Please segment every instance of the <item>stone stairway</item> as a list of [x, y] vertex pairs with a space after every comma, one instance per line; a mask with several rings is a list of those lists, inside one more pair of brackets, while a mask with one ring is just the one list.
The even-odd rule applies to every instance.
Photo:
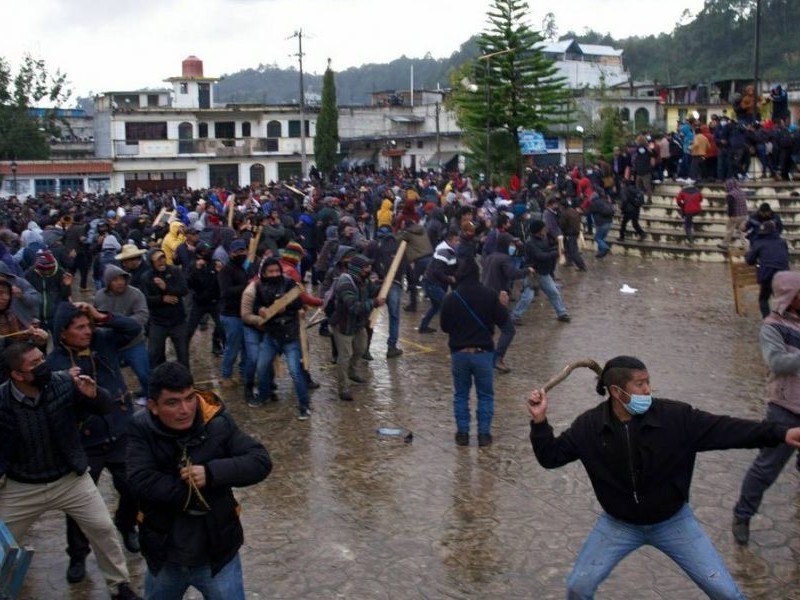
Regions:
[[[724, 237], [727, 219], [726, 210], [726, 194], [722, 183], [699, 184], [703, 197], [703, 213], [694, 219], [694, 244], [688, 244], [683, 227], [683, 220], [674, 199], [683, 185], [670, 181], [654, 186], [651, 202], [641, 208], [640, 223], [647, 235], [641, 241], [633, 232], [629, 223], [626, 240], [618, 241], [620, 217], [615, 217], [614, 225], [607, 239], [612, 245], [612, 253], [620, 255], [719, 262], [727, 261], [727, 252], [717, 247]], [[768, 202], [774, 211], [780, 215], [784, 225], [783, 238], [788, 241], [792, 261], [800, 260], [800, 184], [793, 182], [776, 182], [771, 180], [743, 181], [742, 186], [748, 196], [748, 207], [753, 213], [762, 202]], [[594, 242], [587, 236], [590, 248], [594, 248]]]

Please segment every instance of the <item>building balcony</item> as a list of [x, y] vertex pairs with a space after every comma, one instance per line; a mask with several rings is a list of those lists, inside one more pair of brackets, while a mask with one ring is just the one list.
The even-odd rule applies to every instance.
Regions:
[[[237, 139], [202, 139], [180, 140], [114, 140], [114, 155], [119, 158], [130, 157], [155, 158], [191, 155], [209, 157], [234, 158], [258, 155], [280, 154], [284, 155], [301, 154], [301, 143], [299, 138], [239, 138]], [[313, 138], [307, 138], [306, 146], [309, 152], [313, 147]]]

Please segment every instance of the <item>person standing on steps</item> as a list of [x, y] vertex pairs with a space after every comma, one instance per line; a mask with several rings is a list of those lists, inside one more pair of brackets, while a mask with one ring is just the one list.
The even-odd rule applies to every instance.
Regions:
[[703, 197], [701, 191], [692, 183], [683, 188], [678, 194], [676, 198], [676, 203], [683, 220], [688, 244], [694, 244], [693, 219], [702, 212], [702, 205]]

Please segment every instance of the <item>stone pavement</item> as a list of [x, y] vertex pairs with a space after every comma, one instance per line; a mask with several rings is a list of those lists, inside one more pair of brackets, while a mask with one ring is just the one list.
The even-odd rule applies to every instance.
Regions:
[[[289, 376], [280, 381], [281, 402], [258, 409], [246, 408], [239, 393], [228, 395], [229, 407], [243, 428], [260, 438], [270, 451], [276, 467], [266, 483], [237, 492], [242, 502], [246, 542], [242, 554], [248, 598], [311, 599], [564, 598], [565, 578], [600, 509], [580, 463], [549, 472], [539, 466], [531, 452], [525, 400], [530, 390], [576, 358], [591, 357], [601, 362], [620, 353], [639, 355], [649, 367], [656, 395], [685, 400], [710, 411], [755, 418], [763, 416], [764, 368], [757, 343], [758, 321], [754, 293], [749, 299], [750, 317], [735, 317], [726, 266], [610, 257], [598, 262], [589, 258], [589, 273], [563, 272], [564, 299], [574, 319], [571, 324], [558, 323], [550, 306], [538, 296], [520, 327], [507, 359], [514, 372], [497, 378], [493, 447], [478, 449], [474, 435], [469, 448], [453, 444], [452, 392], [445, 335], [418, 335], [408, 313], [401, 314], [403, 357], [385, 361], [385, 317], [376, 330], [369, 385], [355, 386], [355, 403], [335, 401], [334, 373], [328, 364], [329, 341], [312, 332], [313, 374], [324, 386], [313, 393], [313, 417], [305, 423], [297, 422]], [[757, 451], [737, 450], [699, 456], [690, 503], [748, 598], [800, 598], [800, 508], [797, 471], [787, 468], [765, 498], [761, 514], [753, 519], [751, 545], [737, 548], [730, 533], [731, 512], [743, 475]], [[93, 558], [88, 561], [89, 575], [85, 583], [69, 587], [64, 578], [66, 563], [63, 519], [54, 513], [33, 528], [26, 542], [37, 549], [23, 598], [101, 599], [107, 597]], [[646, 547], [624, 560], [598, 592], [598, 598], [689, 599], [704, 597], [689, 579], [658, 551]], [[582, 411], [598, 402], [592, 373], [579, 370], [551, 393], [550, 420], [558, 432]], [[216, 376], [219, 360], [200, 355], [211, 339], [202, 339], [193, 345], [198, 380]], [[381, 425], [413, 431], [413, 443], [375, 435]], [[141, 590], [143, 560], [128, 556], [135, 586]], [[623, 282], [640, 290], [635, 296], [618, 293]], [[105, 475], [101, 485], [113, 506], [113, 493]]]

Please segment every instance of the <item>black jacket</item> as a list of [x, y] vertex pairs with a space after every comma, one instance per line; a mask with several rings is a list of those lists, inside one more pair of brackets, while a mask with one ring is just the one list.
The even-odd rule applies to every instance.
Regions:
[[221, 296], [220, 315], [240, 317], [240, 311], [242, 295], [249, 282], [249, 276], [245, 268], [229, 263], [218, 273], [218, 280]]
[[591, 481], [598, 500], [605, 511], [614, 518], [639, 525], [659, 523], [674, 515], [687, 502], [697, 452], [735, 448], [753, 448], [778, 445], [784, 441], [787, 428], [773, 424], [711, 414], [694, 408], [686, 403], [654, 398], [651, 409], [623, 425], [613, 414], [610, 399], [579, 416], [568, 429], [555, 438], [550, 423], [531, 423], [530, 437], [537, 460], [545, 468], [552, 469], [580, 459]]
[[548, 232], [543, 238], [534, 235], [526, 243], [524, 248], [526, 264], [533, 267], [538, 275], [553, 275], [559, 255], [557, 243], [553, 239]]
[[[142, 282], [143, 286], [142, 290], [146, 298], [150, 312], [150, 322], [156, 325], [169, 327], [183, 323], [187, 319], [182, 299], [189, 292], [184, 275], [179, 266], [168, 265], [162, 274], [151, 270]], [[165, 281], [167, 287], [163, 290], [154, 284], [153, 279], [158, 276]], [[163, 298], [167, 295], [177, 296], [180, 300], [175, 304], [167, 304]]]
[[[476, 281], [466, 281], [459, 284], [455, 290], [444, 298], [441, 309], [440, 324], [442, 331], [449, 334], [449, 346], [452, 353], [464, 348], [477, 347], [489, 351], [494, 351], [493, 335], [495, 326], [503, 326], [509, 318], [507, 309], [500, 303], [497, 293]], [[456, 293], [461, 296], [460, 300]]]
[[[198, 409], [193, 427], [184, 433], [166, 429], [147, 409], [138, 413], [131, 424], [127, 455], [127, 473], [129, 482], [140, 503], [139, 534], [142, 553], [151, 571], [157, 573], [167, 560], [194, 563], [186, 566], [210, 565], [212, 577], [233, 558], [243, 542], [243, 533], [239, 517], [239, 507], [231, 488], [253, 485], [265, 479], [272, 469], [270, 457], [262, 444], [239, 429], [216, 396], [207, 392], [199, 392]], [[178, 475], [185, 454], [193, 465], [205, 465], [207, 484], [200, 491], [211, 510], [204, 514], [191, 514], [185, 509], [191, 488]]]
[[[112, 409], [112, 402], [108, 393], [98, 386], [96, 398], [88, 398], [78, 392], [68, 372], [53, 373], [51, 382], [42, 392], [42, 398], [36, 407], [30, 409], [46, 411], [52, 442], [71, 470], [78, 474], [83, 474], [88, 467], [88, 460], [80, 441], [77, 412], [87, 411], [97, 414], [108, 414]], [[20, 434], [20, 427], [16, 422], [15, 413], [10, 404], [18, 401], [12, 397], [11, 382], [7, 380], [0, 387], [0, 476], [7, 475], [14, 480], [14, 463], [20, 459], [20, 455], [27, 452], [35, 452], [40, 445], [38, 440], [23, 439]], [[31, 479], [29, 483], [52, 482], [61, 477], [63, 473], [41, 473], [36, 477]]]

